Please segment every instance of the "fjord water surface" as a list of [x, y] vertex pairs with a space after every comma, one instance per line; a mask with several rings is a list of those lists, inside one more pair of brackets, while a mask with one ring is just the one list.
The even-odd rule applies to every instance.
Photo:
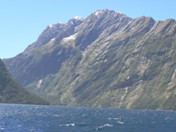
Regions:
[[114, 109], [99, 109], [87, 108], [73, 107], [51, 106], [29, 105], [12, 105], [2, 104], [0, 107], [0, 132], [92, 132], [96, 131], [105, 132], [176, 132], [176, 112], [170, 111], [162, 111], [140, 110], [136, 110]]

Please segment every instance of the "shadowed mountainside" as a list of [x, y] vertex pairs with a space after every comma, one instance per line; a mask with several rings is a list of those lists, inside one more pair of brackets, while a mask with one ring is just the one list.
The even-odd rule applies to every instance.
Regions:
[[23, 88], [12, 79], [10, 75], [6, 69], [6, 68], [2, 61], [0, 59], [0, 103], [10, 103], [27, 104], [48, 104], [47, 102], [33, 94], [30, 94], [27, 90]]

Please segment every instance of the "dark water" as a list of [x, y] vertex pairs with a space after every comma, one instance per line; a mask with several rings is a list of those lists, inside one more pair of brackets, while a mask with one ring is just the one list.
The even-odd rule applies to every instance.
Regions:
[[16, 105], [0, 105], [0, 132], [92, 132], [96, 131], [105, 132], [176, 132], [176, 112], [166, 111], [153, 111], [141, 110], [105, 109], [94, 109], [80, 108], [68, 107], [50, 106], [46, 106]]

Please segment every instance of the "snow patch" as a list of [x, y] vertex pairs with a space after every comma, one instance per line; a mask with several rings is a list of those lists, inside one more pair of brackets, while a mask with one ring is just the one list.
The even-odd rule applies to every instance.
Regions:
[[107, 62], [107, 59], [105, 59], [104, 62]]
[[130, 79], [130, 77], [129, 75], [126, 79], [128, 79], [126, 80]]
[[59, 24], [64, 24], [64, 23], [60, 21], [60, 22], [57, 23]]
[[132, 20], [131, 20], [127, 23], [130, 24], [132, 23]]
[[38, 81], [37, 88], [41, 88], [41, 87], [43, 80], [42, 79]]
[[171, 79], [172, 81], [175, 80], [176, 76], [176, 68], [173, 74]]
[[51, 41], [55, 41], [56, 38], [52, 38]]
[[125, 98], [128, 92], [128, 88], [124, 88], [125, 90], [125, 92], [123, 96], [122, 95], [120, 100], [123, 101], [124, 101]]
[[66, 42], [73, 41], [76, 39], [77, 35], [77, 33], [74, 34], [68, 37], [63, 38], [63, 40], [62, 41], [66, 43]]
[[[176, 70], [175, 68], [173, 75], [172, 75], [170, 83], [167, 85], [172, 85], [176, 77]], [[175, 93], [176, 95], [176, 90]]]
[[[94, 14], [95, 16], [100, 17], [100, 15], [104, 14], [104, 13], [108, 14], [112, 12], [113, 11], [107, 10], [97, 10]], [[114, 13], [115, 15], [115, 12]]]
[[59, 56], [62, 52], [62, 50], [57, 53]]
[[122, 103], [125, 99], [126, 96], [128, 92], [128, 87], [127, 87], [125, 88], [124, 89], [124, 93], [121, 97], [120, 99], [120, 103], [119, 105], [121, 108]]
[[84, 19], [79, 16], [75, 16], [75, 17], [72, 18], [78, 20], [82, 20]]
[[95, 12], [95, 16], [99, 16], [104, 13], [103, 12], [102, 10], [101, 10], [99, 10]]
[[51, 24], [47, 26], [50, 28], [52, 28], [54, 26]]

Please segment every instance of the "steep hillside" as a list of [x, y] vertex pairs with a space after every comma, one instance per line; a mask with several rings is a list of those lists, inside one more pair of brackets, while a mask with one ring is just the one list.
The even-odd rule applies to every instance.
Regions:
[[132, 19], [123, 14], [107, 10], [98, 10], [85, 19], [72, 18], [67, 24], [61, 24], [49, 25], [39, 37], [38, 40], [28, 47], [24, 52], [13, 58], [4, 60], [8, 68], [17, 81], [23, 85], [29, 90], [43, 97], [53, 104], [75, 105], [84, 106], [106, 107], [129, 108], [171, 109], [176, 110], [176, 51], [176, 21], [172, 19], [169, 19], [165, 21], [156, 21], [149, 17], [141, 17], [134, 19]]
[[6, 69], [6, 68], [2, 61], [0, 59], [0, 103], [14, 103], [31, 104], [48, 104], [47, 102], [40, 98], [32, 94], [31, 94], [28, 92], [13, 80]]

